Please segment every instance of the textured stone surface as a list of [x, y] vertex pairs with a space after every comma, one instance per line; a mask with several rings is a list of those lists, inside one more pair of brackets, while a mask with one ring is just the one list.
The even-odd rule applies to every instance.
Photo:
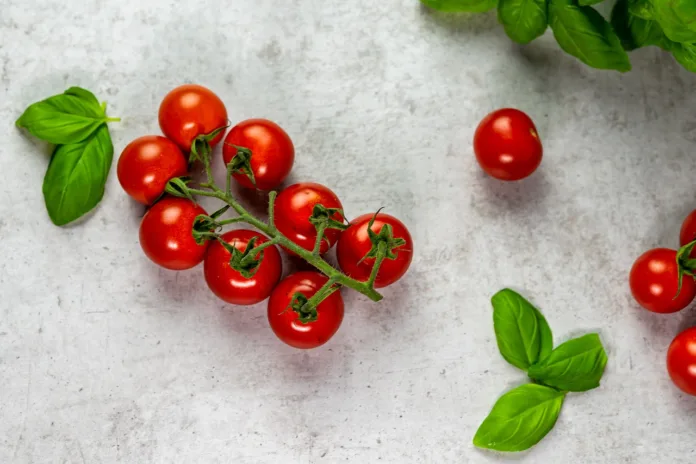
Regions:
[[[624, 75], [590, 70], [558, 51], [550, 34], [525, 49], [510, 44], [493, 15], [444, 17], [421, 9], [416, 1], [258, 0], [211, 1], [3, 0], [0, 15], [0, 274], [0, 463], [335, 463], [491, 463], [508, 459], [549, 463], [665, 463], [694, 461], [696, 401], [679, 394], [665, 375], [664, 355], [673, 335], [696, 320], [693, 310], [663, 318], [637, 309], [627, 292], [627, 272], [636, 255], [655, 245], [676, 246], [679, 222], [695, 205], [696, 79], [655, 48], [633, 53], [634, 72]], [[158, 132], [156, 110], [163, 95], [176, 85], [190, 80], [209, 86], [223, 97], [233, 121], [258, 116], [276, 119], [293, 136], [298, 154], [293, 179], [323, 182], [338, 192], [350, 217], [384, 206], [411, 226], [417, 254], [408, 277], [385, 292], [385, 302], [373, 305], [356, 293], [344, 292], [348, 310], [343, 327], [329, 345], [307, 353], [280, 345], [268, 328], [263, 305], [246, 309], [228, 307], [209, 294], [199, 269], [179, 273], [160, 271], [141, 254], [136, 231], [143, 211], [121, 192], [113, 168], [102, 205], [81, 225], [58, 229], [48, 221], [40, 189], [47, 162], [43, 145], [17, 132], [12, 123], [27, 104], [78, 84], [94, 91], [124, 123], [111, 128], [117, 153], [136, 136]], [[524, 291], [544, 311], [558, 342], [588, 330], [599, 329], [611, 357], [601, 389], [569, 397], [553, 432], [534, 451], [510, 458], [474, 450], [470, 439], [499, 394], [525, 379], [499, 357], [493, 336], [489, 296], [505, 285]], [[534, 117], [547, 150], [540, 171], [523, 183], [503, 184], [484, 177], [475, 164], [471, 146], [472, 130], [484, 114], [499, 106], [518, 106]]]

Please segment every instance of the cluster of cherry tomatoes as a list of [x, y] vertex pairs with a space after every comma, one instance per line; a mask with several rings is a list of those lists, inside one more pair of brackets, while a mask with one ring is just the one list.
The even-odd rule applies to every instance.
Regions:
[[[629, 281], [632, 294], [635, 299], [643, 308], [656, 313], [675, 313], [689, 306], [696, 297], [696, 282], [693, 276], [696, 270], [696, 253], [693, 249], [696, 238], [696, 210], [688, 215], [682, 225], [680, 235], [681, 250], [658, 248], [647, 251], [636, 260], [630, 272]], [[696, 327], [691, 327], [678, 334], [669, 347], [667, 355], [667, 369], [672, 380], [681, 390], [690, 395], [696, 395]]]
[[[192, 232], [196, 218], [208, 213], [191, 199], [164, 194], [169, 180], [189, 176], [190, 166], [187, 156], [198, 138], [228, 125], [227, 110], [220, 98], [208, 89], [197, 85], [183, 85], [166, 95], [159, 109], [159, 123], [164, 136], [153, 135], [140, 137], [126, 146], [118, 161], [117, 173], [119, 181], [128, 195], [149, 208], [142, 220], [139, 235], [143, 251], [154, 263], [171, 270], [191, 269], [204, 261], [204, 276], [208, 286], [217, 297], [234, 305], [252, 305], [268, 299], [268, 320], [273, 331], [285, 343], [298, 348], [312, 348], [322, 345], [336, 333], [344, 317], [343, 299], [337, 290], [318, 303], [316, 320], [304, 323], [290, 307], [299, 294], [310, 299], [329, 280], [323, 273], [309, 271], [292, 273], [281, 281], [282, 265], [280, 250], [273, 244], [254, 256], [259, 262], [251, 276], [245, 276], [231, 265], [232, 253], [219, 241], [223, 241], [243, 253], [250, 243], [257, 247], [270, 239], [256, 230], [235, 229], [222, 234], [219, 240], [197, 242]], [[411, 262], [413, 246], [412, 239], [405, 225], [394, 217], [384, 213], [362, 215], [346, 224], [340, 199], [329, 188], [316, 183], [305, 182], [291, 185], [280, 191], [274, 202], [275, 228], [285, 237], [304, 249], [312, 251], [317, 243], [318, 228], [310, 220], [317, 204], [323, 206], [338, 227], [324, 229], [319, 252], [324, 253], [337, 244], [337, 262], [345, 275], [360, 282], [369, 281], [375, 259], [366, 257], [373, 245], [368, 228], [377, 235], [389, 223], [394, 237], [403, 239], [403, 245], [395, 249], [391, 258], [384, 260], [374, 281], [374, 288], [384, 287], [395, 282], [405, 274]], [[233, 162], [238, 167], [231, 176], [242, 186], [266, 191], [278, 188], [290, 173], [295, 157], [293, 142], [285, 131], [274, 122], [263, 119], [250, 119], [237, 124], [225, 135], [223, 131], [208, 141], [211, 147], [223, 141], [222, 160], [226, 166]]]

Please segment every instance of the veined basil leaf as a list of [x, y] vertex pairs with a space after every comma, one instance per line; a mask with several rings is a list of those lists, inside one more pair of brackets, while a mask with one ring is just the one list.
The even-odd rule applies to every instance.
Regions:
[[503, 358], [511, 364], [521, 369], [525, 370], [551, 352], [553, 343], [551, 331], [545, 319], [538, 310], [519, 294], [509, 289], [503, 289], [492, 297], [494, 328], [499, 349]]
[[660, 24], [666, 35], [670, 40], [681, 43], [687, 43], [691, 44], [696, 43], [696, 1], [692, 0], [654, 0], [651, 2], [654, 17]]
[[530, 378], [549, 386], [565, 391], [582, 392], [598, 387], [607, 362], [607, 355], [597, 334], [588, 334], [581, 337], [567, 341], [553, 350], [549, 356], [530, 367], [528, 371]]
[[94, 133], [85, 140], [77, 143], [57, 146], [52, 156], [43, 184], [43, 192], [46, 205], [51, 220], [57, 225], [64, 225], [77, 219], [95, 207], [103, 197], [106, 182], [113, 159], [113, 145], [106, 124], [101, 124]]
[[590, 7], [577, 5], [574, 0], [550, 0], [549, 7], [550, 25], [557, 41], [563, 50], [590, 66], [600, 69], [611, 69], [623, 72], [629, 71], [631, 67], [629, 59], [612, 27], [597, 11]]
[[500, 0], [498, 7], [498, 17], [499, 21], [504, 27], [506, 34], [514, 41], [523, 44], [528, 43], [540, 36], [544, 33], [548, 25], [547, 10], [546, 0]]
[[564, 400], [565, 394], [549, 387], [532, 384], [526, 384], [512, 390], [500, 397], [487, 417], [480, 426], [475, 435], [473, 442], [476, 447], [508, 452], [522, 451], [530, 448], [542, 440], [553, 427], [559, 415]]
[[65, 144], [70, 144], [83, 141], [101, 126], [107, 119], [104, 111], [92, 93], [80, 88], [74, 87], [62, 94], [53, 96], [29, 106], [16, 122], [17, 126], [27, 129], [33, 135], [47, 142], [58, 145]]
[[497, 4], [498, 0], [419, 0], [425, 5], [436, 10], [446, 12], [464, 12], [479, 13], [488, 11], [494, 8]]
[[686, 69], [692, 72], [696, 72], [696, 44], [689, 44], [683, 43], [683, 44], [672, 42], [669, 45], [669, 49], [677, 61]]
[[641, 47], [653, 45], [663, 47], [665, 43], [665, 36], [658, 22], [644, 19], [630, 13], [629, 6], [629, 0], [618, 0], [612, 11], [611, 19], [611, 23], [625, 50], [633, 50]]

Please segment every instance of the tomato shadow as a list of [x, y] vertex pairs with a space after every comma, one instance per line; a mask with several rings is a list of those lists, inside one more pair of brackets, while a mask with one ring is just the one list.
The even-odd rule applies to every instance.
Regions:
[[543, 209], [545, 201], [551, 189], [551, 184], [546, 175], [542, 161], [540, 168], [528, 178], [518, 181], [510, 182], [502, 181], [481, 173], [482, 178], [480, 182], [482, 186], [486, 200], [486, 208], [492, 207], [501, 210], [515, 214], [526, 214], [536, 210]]

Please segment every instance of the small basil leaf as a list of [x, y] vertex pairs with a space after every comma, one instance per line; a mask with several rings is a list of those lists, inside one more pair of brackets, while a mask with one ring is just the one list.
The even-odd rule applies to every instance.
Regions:
[[654, 20], [654, 14], [650, 0], [630, 0], [628, 7], [631, 14], [640, 18], [648, 20]]
[[433, 9], [445, 12], [461, 12], [480, 13], [488, 11], [494, 8], [497, 4], [499, 0], [419, 0], [425, 5]]
[[501, 354], [506, 361], [519, 368], [525, 370], [540, 359], [542, 353], [547, 355], [552, 349], [552, 336], [551, 331], [545, 319], [533, 305], [517, 293], [509, 289], [503, 289], [492, 297], [494, 329], [498, 346]]
[[64, 225], [77, 219], [95, 207], [103, 197], [106, 182], [113, 158], [113, 145], [106, 125], [102, 124], [90, 137], [83, 141], [73, 144], [56, 146], [43, 182], [43, 192], [46, 205], [49, 215], [55, 225]]
[[546, 0], [500, 0], [498, 8], [498, 17], [499, 21], [504, 27], [506, 34], [514, 41], [523, 44], [528, 43], [540, 36], [545, 32], [548, 24]]
[[543, 439], [554, 426], [559, 415], [566, 394], [542, 385], [526, 384], [512, 390], [500, 397], [477, 431], [473, 441], [475, 446], [498, 451], [511, 452], [522, 451], [530, 448]]
[[107, 120], [103, 110], [93, 96], [89, 97], [84, 89], [71, 88], [69, 93], [60, 94], [30, 105], [16, 122], [17, 126], [27, 129], [31, 134], [47, 142], [54, 144], [69, 144], [83, 141], [93, 133], [102, 124]]
[[680, 43], [696, 43], [696, 1], [692, 0], [655, 0], [651, 2], [655, 20], [659, 22], [667, 37], [671, 40]]
[[615, 31], [619, 37], [625, 50], [633, 50], [641, 47], [653, 45], [658, 46], [664, 46], [665, 40], [664, 34], [658, 22], [641, 18], [630, 13], [629, 8], [629, 0], [618, 0], [612, 11], [611, 18], [611, 23]]
[[588, 6], [600, 3], [604, 1], [605, 0], [578, 0], [578, 4], [581, 6]]
[[610, 25], [597, 11], [590, 7], [577, 5], [574, 0], [550, 0], [549, 7], [550, 25], [557, 41], [563, 50], [590, 66], [599, 69], [610, 69], [625, 72], [631, 69], [630, 61], [618, 37]]
[[607, 362], [607, 355], [597, 334], [589, 334], [584, 336], [565, 342], [552, 351], [549, 356], [529, 368], [528, 375], [533, 379], [546, 385], [566, 391], [580, 392], [589, 390], [598, 387]]
[[696, 44], [676, 43], [672, 41], [669, 45], [669, 49], [677, 61], [686, 69], [692, 72], [696, 72]]

